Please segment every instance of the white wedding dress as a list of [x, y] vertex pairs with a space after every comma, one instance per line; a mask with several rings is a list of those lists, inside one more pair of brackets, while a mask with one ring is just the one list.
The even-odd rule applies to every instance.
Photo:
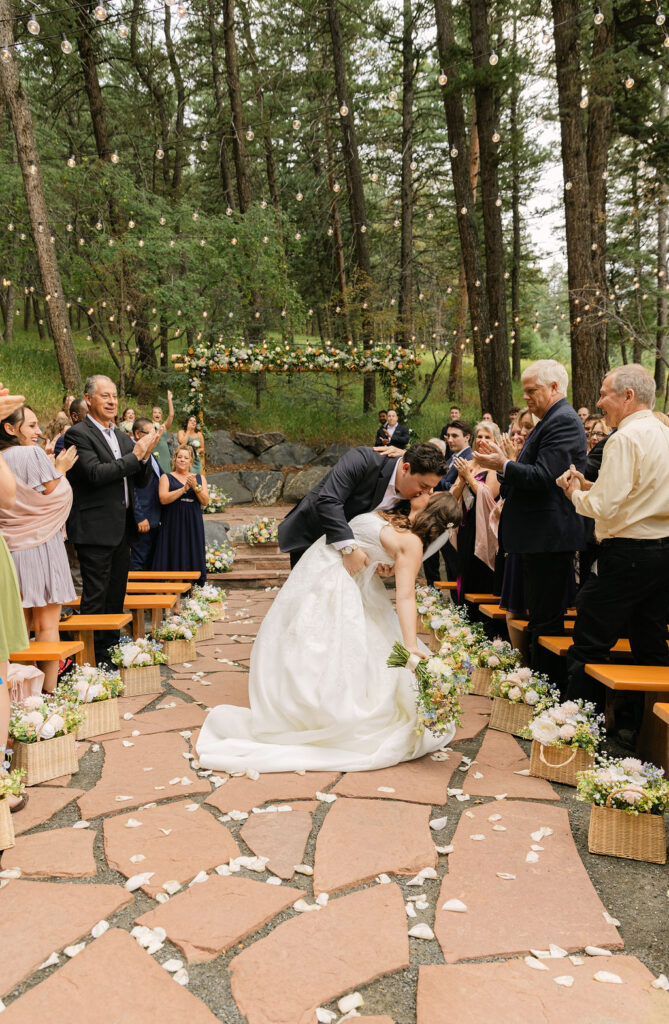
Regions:
[[198, 759], [203, 768], [225, 771], [255, 769], [263, 773], [303, 770], [361, 771], [379, 769], [421, 756], [450, 743], [456, 728], [438, 736], [417, 730], [414, 676], [408, 669], [388, 668], [386, 662], [394, 642], [402, 639], [399, 621], [376, 569], [378, 564], [392, 561], [380, 542], [380, 531], [389, 524], [374, 512], [355, 517], [350, 523], [356, 540], [368, 554], [371, 563], [353, 579], [344, 570], [341, 555], [321, 538], [308, 549], [290, 575], [261, 625], [251, 654], [249, 683], [250, 709], [224, 705], [212, 709], [204, 723], [197, 744]]

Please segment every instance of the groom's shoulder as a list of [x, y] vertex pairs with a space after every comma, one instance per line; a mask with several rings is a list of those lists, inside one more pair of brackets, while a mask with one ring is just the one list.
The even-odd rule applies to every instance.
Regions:
[[383, 454], [375, 451], [372, 447], [366, 446], [358, 446], [349, 450], [342, 458], [340, 462], [357, 465], [364, 465], [368, 467], [375, 466], [380, 466], [384, 464], [388, 457]]

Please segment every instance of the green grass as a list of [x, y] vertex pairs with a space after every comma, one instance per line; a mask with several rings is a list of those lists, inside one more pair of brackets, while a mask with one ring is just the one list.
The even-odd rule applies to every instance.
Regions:
[[[255, 406], [256, 393], [253, 381], [247, 374], [219, 374], [211, 376], [211, 388], [208, 398], [207, 426], [238, 430], [279, 430], [291, 439], [322, 447], [335, 442], [351, 444], [372, 444], [378, 424], [377, 411], [362, 414], [362, 376], [345, 373], [341, 375], [341, 393], [336, 395], [334, 374], [304, 373], [291, 376], [267, 373], [267, 390], [261, 393], [261, 408]], [[0, 378], [12, 393], [24, 393], [44, 426], [61, 407], [63, 392], [53, 345], [48, 338], [40, 340], [35, 329], [25, 332], [17, 325], [13, 344], [0, 346]], [[449, 401], [445, 394], [448, 368], [445, 364], [420, 415], [413, 418], [412, 425], [419, 439], [437, 435], [448, 420]], [[115, 368], [104, 345], [95, 346], [81, 333], [74, 336], [82, 378], [97, 371], [118, 378]], [[141, 382], [136, 394], [120, 398], [120, 408], [130, 404], [139, 412], [148, 412], [156, 399], [163, 399], [170, 377], [157, 382]], [[463, 417], [474, 425], [480, 414], [475, 370], [472, 361], [466, 359], [463, 370], [464, 384]], [[421, 366], [412, 397], [420, 399], [424, 391], [423, 376], [429, 369], [429, 355]], [[377, 408], [386, 408], [388, 396], [377, 379]], [[170, 372], [176, 396], [185, 384], [184, 376]], [[515, 404], [522, 404], [522, 389], [517, 383], [514, 387]], [[181, 419], [182, 408], [176, 397], [177, 414], [175, 424]], [[176, 353], [182, 347], [175, 341], [171, 347]]]

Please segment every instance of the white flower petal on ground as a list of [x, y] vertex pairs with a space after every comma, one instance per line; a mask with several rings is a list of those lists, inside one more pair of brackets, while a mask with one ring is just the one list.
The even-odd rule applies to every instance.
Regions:
[[163, 892], [158, 892], [155, 897], [156, 901], [160, 903], [167, 903], [170, 897], [167, 893]]
[[486, 836], [483, 834], [472, 834], [469, 838], [474, 841], [481, 841], [485, 840]]
[[422, 922], [413, 926], [408, 933], [410, 937], [426, 940], [430, 940], [434, 939], [434, 934], [431, 928], [426, 923]]
[[60, 963], [58, 953], [54, 952], [41, 964], [40, 964], [37, 970], [42, 970]]
[[321, 1007], [316, 1007], [316, 1019], [319, 1024], [333, 1024], [337, 1017], [336, 1013]]
[[651, 987], [664, 990], [669, 992], [669, 980], [665, 974], [661, 974], [651, 983]]
[[155, 872], [146, 872], [132, 876], [127, 880], [124, 886], [125, 889], [131, 892], [135, 891], [143, 885], [147, 884], [153, 876]]
[[137, 819], [131, 818], [125, 823], [125, 827], [132, 828], [141, 827], [143, 823]]
[[332, 793], [326, 793], [317, 791], [315, 795], [319, 801], [329, 803], [333, 802], [337, 799], [337, 795]]
[[282, 881], [279, 877], [275, 876], [271, 876], [266, 880], [267, 884], [274, 885], [281, 885]]
[[535, 863], [539, 861], [539, 854], [533, 851], [527, 852], [527, 854], [525, 859], [527, 863]]
[[317, 904], [309, 904], [303, 899], [298, 899], [293, 905], [293, 909], [299, 913], [309, 912], [314, 911], [319, 911], [321, 908], [321, 906]]
[[622, 984], [622, 979], [616, 974], [606, 971], [598, 971], [593, 975], [593, 979], [601, 983]]
[[376, 788], [378, 792], [389, 793], [395, 793], [396, 791], [394, 788], [385, 786], [380, 786]]
[[524, 961], [527, 965], [529, 967], [535, 970], [548, 971], [549, 967], [540, 960], [535, 957], [531, 956], [525, 956]]
[[199, 804], [195, 803], [190, 803], [185, 806], [185, 810], [189, 812], [193, 812], [198, 810], [200, 806]]
[[551, 955], [549, 950], [545, 950], [531, 949], [530, 951], [535, 958], [540, 959], [550, 959]]
[[134, 855], [133, 855], [129, 858], [132, 864], [133, 863], [138, 863], [145, 860], [145, 855], [141, 854], [136, 854]]
[[122, 740], [122, 746], [126, 748], [129, 748], [134, 747], [135, 744], [128, 740]]
[[496, 813], [489, 816], [488, 819], [489, 822], [494, 823], [502, 819], [502, 815], [498, 813]]
[[191, 880], [189, 884], [189, 888], [195, 884], [201, 884], [207, 881], [209, 876], [208, 876], [206, 871], [202, 870]]
[[534, 842], [541, 842], [545, 838], [549, 837], [553, 834], [553, 830], [550, 828], [543, 825], [540, 829], [532, 833], [531, 832], [531, 837]]
[[570, 954], [569, 959], [574, 966], [582, 966], [585, 962], [584, 958]]
[[160, 830], [163, 834], [167, 836], [170, 834], [171, 834], [172, 829], [170, 829], [160, 828]]
[[320, 906], [323, 907], [327, 906], [329, 899], [329, 893], [322, 893], [316, 898], [315, 902]]
[[187, 972], [185, 968], [182, 968], [172, 975], [174, 981], [178, 984], [182, 986], [188, 985], [189, 981], [189, 977]]
[[416, 918], [417, 914], [415, 909], [413, 903], [407, 902], [405, 906], [406, 913], [409, 918]]
[[63, 952], [70, 958], [72, 958], [82, 951], [86, 945], [85, 941], [65, 947]]
[[86, 820], [82, 820], [74, 823], [72, 826], [73, 829], [82, 829], [90, 827], [90, 822]]
[[473, 778], [476, 779], [481, 779], [484, 777], [483, 773], [477, 771], [473, 774]]
[[507, 831], [506, 826], [496, 824], [492, 826], [492, 830], [498, 832]]
[[429, 823], [431, 829], [435, 831], [441, 831], [446, 826], [447, 822], [447, 816], [438, 818], [432, 819]]
[[464, 902], [456, 898], [452, 898], [445, 902], [441, 907], [442, 911], [445, 911], [459, 913], [463, 913], [467, 912], [467, 907]]
[[521, 776], [529, 776], [530, 772], [529, 768], [512, 772], [515, 774]]
[[254, 769], [250, 768], [246, 770], [245, 774], [248, 779], [252, 781], [256, 781], [260, 778], [260, 773]]
[[314, 871], [313, 867], [309, 865], [305, 864], [294, 865], [294, 870], [299, 874], [309, 876], [313, 875]]
[[614, 918], [608, 911], [604, 911], [603, 915], [606, 922], [616, 927], [620, 927], [621, 923], [618, 919]]
[[340, 1011], [343, 1014], [347, 1013], [363, 1005], [363, 999], [359, 992], [354, 992], [340, 999], [337, 1004]]
[[573, 986], [574, 982], [574, 978], [571, 976], [565, 975], [554, 977], [554, 981], [557, 985], [569, 988]]
[[236, 821], [240, 821], [244, 820], [249, 817], [248, 813], [237, 809], [234, 809], [228, 812], [231, 820]]
[[98, 922], [91, 930], [91, 934], [94, 939], [98, 938], [106, 932], [110, 927], [108, 922], [103, 919]]
[[566, 950], [556, 944], [550, 943], [549, 946], [549, 950], [551, 958], [564, 958], [568, 956], [568, 954]]
[[383, 873], [378, 876], [376, 876], [375, 881], [380, 884], [391, 884], [391, 878], [387, 874]]
[[599, 947], [588, 945], [585, 948], [585, 952], [590, 956], [596, 957], [597, 956], [612, 956], [611, 950]]
[[123, 719], [127, 721], [133, 719], [134, 715], [129, 712], [127, 712], [123, 714]]
[[459, 802], [466, 802], [470, 800], [470, 798], [469, 794], [456, 794], [456, 800]]
[[504, 880], [516, 880], [516, 874], [502, 872], [497, 872], [497, 877]]
[[495, 795], [495, 799], [499, 801], [505, 799], [507, 796], [506, 792], [502, 794], [499, 794]]
[[179, 970], [183, 967], [183, 961], [175, 958], [170, 958], [161, 965], [164, 969], [170, 973], [173, 973]]

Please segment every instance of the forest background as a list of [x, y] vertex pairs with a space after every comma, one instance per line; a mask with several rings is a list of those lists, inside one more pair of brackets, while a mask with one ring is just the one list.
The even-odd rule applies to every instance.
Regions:
[[[250, 0], [17, 3], [0, 0], [0, 325], [0, 378], [27, 396], [44, 419], [94, 369], [117, 379], [123, 404], [144, 407], [171, 386], [182, 409], [193, 406], [192, 367], [201, 366], [198, 397], [207, 425], [277, 430], [313, 442], [366, 442], [398, 376], [411, 402], [401, 408], [420, 437], [439, 431], [452, 401], [474, 420], [486, 409], [504, 426], [510, 405], [520, 402], [520, 369], [527, 359], [551, 355], [571, 365], [573, 402], [593, 407], [606, 366], [641, 359], [655, 374], [660, 408], [666, 408], [667, 234], [669, 155], [669, 34], [659, 0], [588, 4], [565, 0], [551, 2], [311, 0], [272, 7]], [[386, 366], [380, 376], [347, 370], [370, 352]], [[230, 348], [237, 360], [227, 374], [208, 372]], [[191, 352], [189, 372], [174, 373], [172, 356]], [[297, 373], [297, 360], [316, 369]]]

